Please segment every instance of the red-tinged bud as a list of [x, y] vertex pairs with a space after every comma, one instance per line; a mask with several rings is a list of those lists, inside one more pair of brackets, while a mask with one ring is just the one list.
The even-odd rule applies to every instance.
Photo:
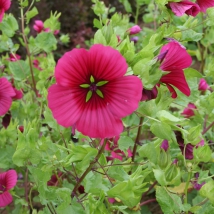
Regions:
[[33, 26], [34, 30], [38, 32], [39, 33], [43, 31], [44, 27], [44, 23], [40, 20], [36, 20], [34, 25]]
[[203, 182], [200, 184], [198, 183], [199, 173], [197, 173], [199, 172], [195, 173], [193, 181], [192, 179], [191, 182], [193, 186], [194, 189], [198, 190], [202, 189], [200, 188], [207, 182]]
[[154, 99], [156, 98], [158, 94], [158, 91], [155, 85], [154, 88], [152, 90], [148, 90], [144, 88], [142, 94], [141, 102], [142, 101], [144, 101]]
[[165, 150], [165, 152], [168, 150], [169, 146], [168, 140], [163, 140], [160, 147], [161, 149]]
[[186, 118], [189, 118], [195, 115], [195, 114], [194, 110], [198, 108], [192, 103], [189, 103], [187, 107], [185, 108], [181, 114]]
[[21, 59], [21, 56], [17, 54], [10, 54], [8, 59], [6, 59], [12, 62], [13, 62], [17, 61]]
[[210, 87], [207, 83], [205, 79], [201, 78], [199, 82], [198, 90], [202, 91], [206, 91], [206, 90], [210, 89]]
[[18, 129], [21, 130], [19, 131], [23, 133], [24, 131], [24, 126], [19, 126]]
[[141, 30], [140, 26], [136, 25], [127, 30], [128, 33], [129, 31], [129, 35], [131, 35], [138, 34], [142, 29]]

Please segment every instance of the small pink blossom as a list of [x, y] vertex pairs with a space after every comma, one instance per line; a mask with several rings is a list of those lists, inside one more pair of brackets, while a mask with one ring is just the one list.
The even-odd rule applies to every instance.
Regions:
[[0, 0], [0, 24], [2, 22], [3, 18], [5, 12], [10, 8], [11, 2], [10, 0]]
[[193, 186], [194, 189], [198, 190], [202, 189], [200, 188], [207, 182], [203, 182], [200, 184], [198, 183], [199, 173], [197, 173], [199, 172], [195, 173], [194, 178], [195, 176], [194, 180], [191, 180], [191, 182]]
[[0, 116], [4, 115], [9, 110], [12, 103], [12, 99], [15, 95], [16, 97], [16, 91], [15, 93], [14, 89], [9, 81], [4, 77], [0, 78]]
[[132, 42], [137, 43], [139, 39], [139, 37], [137, 36], [133, 36], [135, 37], [131, 37], [130, 40], [130, 41], [134, 41]]
[[161, 77], [160, 82], [165, 83], [172, 95], [172, 98], [176, 98], [177, 94], [175, 90], [172, 86], [178, 88], [181, 92], [187, 96], [191, 95], [190, 94], [190, 89], [185, 78], [183, 70], [184, 69], [190, 66], [192, 62], [191, 56], [187, 53], [186, 49], [178, 42], [175, 40], [170, 40], [170, 42], [162, 47], [159, 54], [158, 59], [159, 59], [161, 63], [160, 68], [162, 71], [166, 71], [166, 73]]
[[195, 17], [200, 11], [200, 7], [195, 3], [192, 2], [188, 0], [182, 0], [184, 1], [176, 2], [169, 2], [168, 5], [171, 9], [173, 13], [177, 16], [183, 16], [185, 14], [190, 15]]
[[207, 83], [205, 79], [201, 78], [199, 82], [198, 90], [202, 91], [206, 91], [206, 90], [210, 89], [210, 87]]
[[8, 60], [12, 62], [13, 62], [17, 61], [21, 59], [21, 56], [17, 54], [10, 54]]
[[127, 30], [127, 33], [128, 31], [130, 35], [138, 34], [142, 29], [139, 27], [141, 26], [135, 25], [134, 26]]
[[43, 31], [44, 29], [44, 25], [43, 21], [39, 20], [36, 20], [34, 25], [33, 26], [34, 30], [38, 32], [39, 33]]
[[182, 113], [181, 113], [184, 117], [189, 118], [195, 115], [195, 114], [194, 110], [198, 108], [192, 103], [189, 103], [187, 107], [184, 109]]
[[13, 199], [9, 191], [11, 189], [16, 185], [17, 181], [17, 174], [15, 170], [9, 170], [6, 172], [0, 173], [0, 207], [4, 207], [8, 205], [12, 202]]
[[36, 59], [32, 61], [34, 62], [33, 63], [34, 67], [41, 71], [43, 69], [39, 66], [40, 62]]
[[54, 30], [54, 35], [58, 35], [60, 31], [61, 30]]
[[197, 2], [200, 7], [201, 11], [205, 13], [208, 8], [213, 7], [214, 7], [214, 0], [197, 0]]
[[125, 58], [116, 50], [109, 46], [104, 46], [100, 44], [94, 44], [89, 51], [82, 49], [73, 49], [72, 51], [68, 52], [59, 60], [55, 70], [56, 84], [52, 85], [48, 90], [48, 105], [52, 112], [54, 117], [60, 125], [66, 127], [75, 126], [76, 129], [84, 134], [93, 138], [110, 138], [119, 135], [123, 130], [123, 124], [121, 118], [130, 114], [139, 107], [138, 105], [141, 98], [142, 88], [142, 82], [137, 76], [125, 76], [128, 67]]

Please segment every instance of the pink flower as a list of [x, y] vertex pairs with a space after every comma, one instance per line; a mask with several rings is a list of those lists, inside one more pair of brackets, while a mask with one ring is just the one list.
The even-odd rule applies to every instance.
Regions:
[[11, 194], [10, 195], [9, 190], [13, 188], [16, 185], [17, 181], [17, 174], [15, 170], [9, 170], [6, 172], [0, 173], [0, 207], [4, 207], [10, 204], [12, 201], [13, 200]]
[[12, 62], [13, 62], [17, 61], [21, 59], [21, 56], [17, 54], [10, 54], [8, 59], [6, 59]]
[[207, 182], [203, 182], [200, 184], [198, 183], [199, 173], [197, 173], [199, 172], [195, 173], [194, 178], [195, 176], [194, 180], [191, 180], [191, 182], [193, 186], [194, 189], [198, 190], [202, 189], [200, 188]]
[[205, 13], [208, 8], [213, 7], [214, 7], [214, 0], [197, 0], [197, 2], [201, 9], [201, 11]]
[[42, 32], [44, 28], [44, 24], [43, 21], [39, 20], [36, 20], [34, 25], [33, 26], [34, 30], [38, 32], [38, 33]]
[[128, 67], [124, 58], [119, 52], [111, 47], [96, 44], [88, 51], [84, 49], [73, 49], [72, 51], [68, 52], [59, 60], [55, 70], [56, 84], [52, 85], [48, 90], [48, 105], [52, 112], [54, 117], [60, 125], [66, 127], [75, 126], [76, 129], [84, 134], [94, 138], [109, 138], [120, 134], [123, 130], [123, 125], [121, 118], [130, 114], [137, 109], [141, 97], [142, 87], [142, 82], [137, 76], [124, 76]]
[[9, 110], [12, 103], [12, 98], [17, 95], [16, 94], [14, 90], [14, 89], [9, 81], [4, 77], [0, 78], [0, 116], [4, 115]]
[[54, 35], [55, 35], [59, 34], [60, 30], [54, 30]]
[[172, 86], [174, 86], [179, 89], [182, 93], [189, 97], [190, 93], [190, 90], [185, 78], [184, 74], [183, 69], [188, 67], [191, 65], [192, 61], [191, 57], [180, 43], [175, 40], [171, 40], [168, 44], [164, 45], [161, 49], [158, 58], [161, 62], [160, 69], [167, 72], [164, 76], [161, 77], [160, 82], [165, 83], [169, 90], [172, 94], [172, 98], [176, 98], [177, 97], [177, 93], [176, 92]]
[[210, 87], [207, 83], [205, 79], [201, 78], [199, 82], [198, 90], [203, 91], [205, 91], [209, 89]]
[[187, 107], [185, 108], [181, 114], [186, 118], [189, 118], [195, 115], [194, 110], [198, 108], [192, 103], [189, 103]]
[[192, 2], [188, 0], [184, 0], [180, 2], [169, 2], [168, 5], [171, 9], [173, 13], [177, 16], [182, 16], [185, 12], [188, 15], [194, 16], [194, 17], [200, 12], [200, 8], [197, 4]]
[[138, 34], [142, 29], [139, 27], [141, 26], [135, 25], [134, 26], [127, 30], [128, 31], [130, 35]]
[[6, 11], [10, 8], [11, 2], [10, 0], [0, 0], [0, 21], [1, 23], [5, 12]]

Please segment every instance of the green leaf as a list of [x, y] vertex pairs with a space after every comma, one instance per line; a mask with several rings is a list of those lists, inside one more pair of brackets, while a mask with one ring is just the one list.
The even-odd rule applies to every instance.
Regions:
[[163, 212], [163, 213], [172, 214], [178, 214], [182, 213], [183, 207], [181, 199], [178, 195], [174, 194], [172, 194], [169, 192], [163, 187], [157, 187], [156, 192], [156, 198], [159, 204], [160, 205]]
[[3, 20], [0, 24], [0, 30], [1, 30], [3, 34], [7, 35], [9, 37], [13, 37], [15, 33], [16, 30], [18, 30], [18, 24], [16, 19], [10, 14], [11, 15], [6, 15]]
[[26, 14], [26, 24], [28, 24], [31, 18], [32, 18], [38, 14], [38, 11], [36, 7], [34, 6], [32, 10], [28, 11]]
[[163, 122], [166, 122], [168, 125], [169, 123], [176, 124], [177, 126], [178, 122], [180, 124], [179, 122], [183, 121], [186, 119], [181, 119], [177, 117], [176, 117], [169, 112], [165, 110], [162, 110], [158, 112], [156, 116]]
[[10, 70], [13, 75], [14, 79], [19, 81], [24, 80], [30, 75], [30, 67], [26, 62], [22, 60], [20, 60], [13, 62], [9, 62], [8, 65]]
[[129, 148], [130, 147], [134, 146], [134, 142], [133, 139], [128, 136], [120, 136], [119, 140], [118, 141], [118, 145], [121, 150], [125, 152], [127, 152], [127, 151]]
[[197, 148], [194, 147], [193, 151], [194, 159], [195, 159], [201, 162], [209, 162], [211, 160], [212, 156], [212, 151], [208, 145], [203, 145], [205, 146], [200, 146]]
[[214, 192], [214, 181], [212, 180], [208, 181], [210, 182], [204, 184], [201, 188], [199, 192], [201, 196], [208, 198], [212, 204], [213, 206], [214, 204], [214, 196], [213, 198]]
[[160, 185], [165, 186], [167, 185], [167, 181], [166, 180], [164, 171], [160, 169], [153, 169], [154, 175], [156, 179]]
[[182, 40], [185, 41], [198, 41], [202, 39], [203, 35], [203, 33], [198, 33], [194, 31], [191, 29], [184, 29], [186, 30], [182, 31]]
[[102, 24], [99, 20], [95, 18], [93, 21], [94, 28], [95, 27], [99, 29], [102, 28]]
[[119, 0], [119, 2], [123, 4], [127, 13], [131, 13], [132, 11], [131, 5], [128, 0]]
[[35, 43], [36, 47], [48, 53], [56, 49], [57, 40], [56, 39], [52, 33], [46, 32], [42, 32], [40, 33], [39, 33], [35, 39]]
[[152, 100], [150, 100], [146, 102], [140, 102], [140, 107], [138, 108], [138, 112], [142, 114], [143, 115], [153, 117], [155, 117], [157, 112], [157, 107], [154, 99]]
[[171, 138], [172, 132], [171, 127], [167, 124], [163, 122], [155, 122], [151, 125], [150, 129], [154, 135], [155, 134], [158, 137], [162, 139], [165, 139], [170, 140]]
[[199, 125], [198, 125], [194, 127], [190, 128], [190, 130], [188, 130], [189, 134], [187, 136], [187, 140], [188, 142], [186, 143], [192, 143], [190, 144], [196, 145], [198, 142], [199, 144], [199, 142], [201, 138], [202, 127], [200, 123]]
[[106, 45], [107, 43], [105, 38], [100, 28], [95, 34], [94, 37], [94, 44], [101, 44]]

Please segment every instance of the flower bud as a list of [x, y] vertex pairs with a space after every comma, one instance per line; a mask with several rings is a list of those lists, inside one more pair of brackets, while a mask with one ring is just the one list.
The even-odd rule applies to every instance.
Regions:
[[127, 30], [129, 32], [129, 36], [130, 35], [138, 34], [142, 29], [137, 25], [134, 26]]
[[169, 182], [172, 182], [176, 177], [180, 176], [180, 170], [178, 166], [177, 168], [177, 165], [173, 163], [167, 168], [167, 169], [165, 173], [166, 180]]
[[165, 169], [171, 161], [171, 157], [170, 154], [163, 149], [161, 149], [158, 161], [158, 164], [161, 169]]
[[160, 148], [165, 150], [165, 152], [168, 150], [169, 146], [168, 140], [163, 140], [161, 144]]
[[209, 89], [210, 87], [207, 83], [205, 79], [201, 78], [199, 82], [198, 90], [203, 91], [205, 91]]
[[189, 103], [187, 107], [185, 108], [181, 114], [186, 118], [189, 118], [195, 115], [194, 110], [198, 108], [192, 103]]

